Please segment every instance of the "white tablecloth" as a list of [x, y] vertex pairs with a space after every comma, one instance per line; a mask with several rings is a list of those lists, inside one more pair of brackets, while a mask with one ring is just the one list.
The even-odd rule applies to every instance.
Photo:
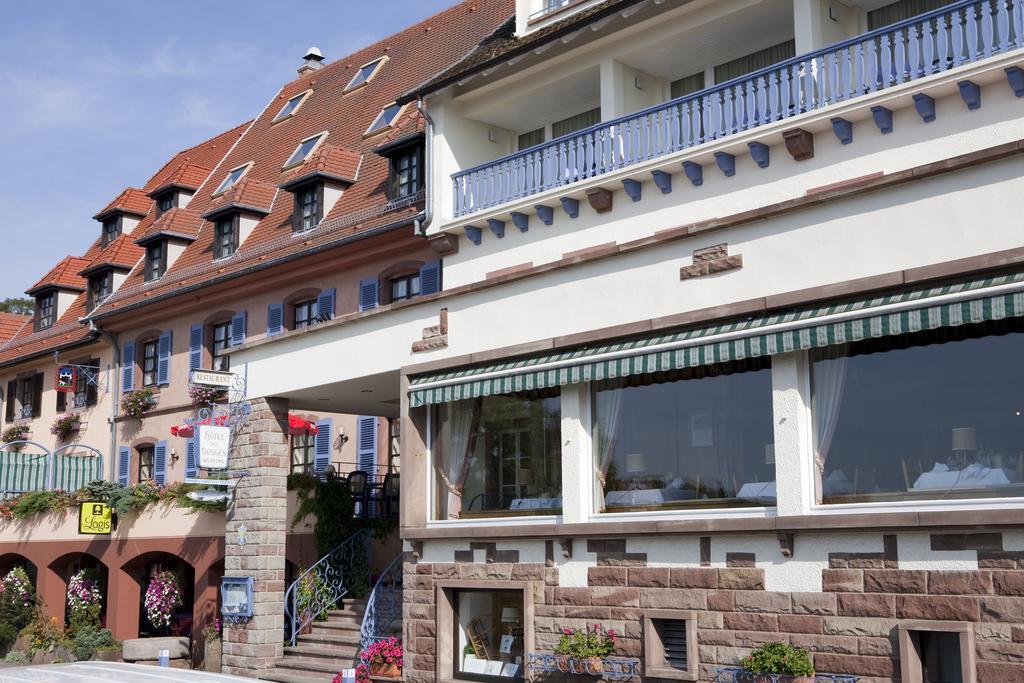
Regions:
[[967, 467], [962, 470], [940, 471], [935, 470], [922, 473], [911, 488], [915, 489], [981, 488], [979, 487], [1006, 485], [1012, 483], [1003, 469], [992, 469], [975, 464]]
[[605, 497], [605, 505], [653, 505], [676, 501], [693, 499], [693, 492], [681, 489], [667, 488], [665, 489], [647, 489], [612, 491], [608, 492]]
[[735, 497], [743, 499], [777, 499], [777, 488], [775, 482], [751, 482], [743, 485]]
[[510, 505], [510, 509], [515, 510], [538, 509], [549, 509], [560, 508], [562, 505], [562, 497], [551, 497], [549, 498], [529, 498], [513, 499]]

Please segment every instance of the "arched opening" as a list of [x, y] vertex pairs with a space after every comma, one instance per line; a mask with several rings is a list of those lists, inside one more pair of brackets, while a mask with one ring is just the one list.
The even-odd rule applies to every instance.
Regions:
[[[100, 624], [105, 627], [107, 622], [108, 570], [105, 564], [90, 554], [77, 552], [64, 555], [56, 559], [49, 565], [49, 569], [59, 577], [64, 588], [64, 623], [70, 625], [77, 605], [92, 604], [98, 600], [99, 608], [98, 616]], [[71, 596], [71, 588], [78, 588], [78, 596]]]
[[24, 569], [28, 575], [34, 588], [38, 586], [38, 573], [36, 565], [26, 557], [17, 553], [7, 553], [0, 556], [0, 580], [7, 576], [10, 571], [16, 567], [20, 567]]
[[[121, 569], [138, 584], [140, 596], [136, 608], [138, 612], [138, 637], [178, 636], [192, 637], [194, 618], [193, 610], [195, 590], [195, 571], [190, 563], [170, 553], [153, 552], [141, 555], [126, 563]], [[171, 582], [180, 596], [180, 604], [174, 605], [164, 597]], [[151, 592], [150, 601], [157, 607], [151, 611], [147, 606], [147, 597]]]

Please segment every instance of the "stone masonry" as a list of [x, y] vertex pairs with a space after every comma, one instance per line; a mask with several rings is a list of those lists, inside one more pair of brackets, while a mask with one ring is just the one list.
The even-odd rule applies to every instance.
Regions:
[[[287, 432], [288, 403], [279, 399], [259, 399], [253, 401], [249, 421], [235, 438], [230, 466], [232, 479], [241, 477], [227, 512], [225, 574], [231, 576], [252, 576], [254, 580], [254, 617], [237, 625], [226, 624], [224, 629], [223, 672], [236, 675], [253, 676], [272, 667], [275, 660], [283, 655], [285, 568], [285, 538], [287, 529], [286, 490], [289, 456]], [[244, 545], [239, 543], [239, 529], [243, 524], [246, 528]]]

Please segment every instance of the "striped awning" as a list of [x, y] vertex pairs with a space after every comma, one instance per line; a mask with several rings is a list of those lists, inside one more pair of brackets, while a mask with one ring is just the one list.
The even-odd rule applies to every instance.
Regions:
[[40, 453], [16, 453], [10, 450], [0, 451], [0, 493], [7, 495], [31, 491], [44, 490], [46, 486], [48, 470], [48, 456]]
[[75, 491], [94, 481], [102, 480], [102, 460], [99, 456], [91, 455], [56, 455], [55, 487], [60, 490], [67, 491]]
[[574, 350], [412, 377], [410, 384], [410, 406], [415, 407], [472, 398], [548, 388], [570, 384], [670, 370], [821, 347], [924, 330], [1024, 316], [1024, 272], [921, 288], [892, 294], [786, 312]]

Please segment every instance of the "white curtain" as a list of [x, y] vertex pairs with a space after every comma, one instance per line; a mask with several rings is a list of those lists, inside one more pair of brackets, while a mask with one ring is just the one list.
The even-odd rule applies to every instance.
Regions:
[[596, 462], [596, 470], [599, 487], [599, 505], [603, 510], [607, 475], [613, 459], [618, 431], [618, 425], [621, 413], [622, 390], [611, 390], [598, 393], [595, 397], [595, 441], [594, 450]]
[[837, 424], [845, 388], [848, 368], [847, 344], [830, 348], [830, 356], [826, 361], [816, 363], [813, 369], [813, 391], [812, 408], [816, 437], [816, 459], [819, 475], [823, 472]]
[[474, 420], [474, 408], [479, 406], [479, 402], [461, 401], [447, 405], [447, 417], [443, 429], [447, 431], [447, 442], [442, 438], [442, 458], [434, 463], [437, 473], [447, 490], [447, 505], [445, 510], [447, 518], [458, 518], [461, 508], [461, 498], [472, 457], [469, 452], [472, 427]]

